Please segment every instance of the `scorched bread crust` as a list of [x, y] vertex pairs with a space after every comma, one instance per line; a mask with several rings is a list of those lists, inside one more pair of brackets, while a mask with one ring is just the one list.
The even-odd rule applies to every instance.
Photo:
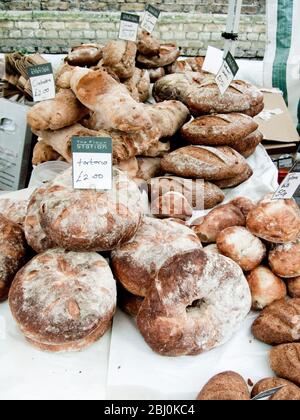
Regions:
[[154, 351], [162, 355], [169, 356], [196, 355], [210, 350], [227, 342], [241, 325], [251, 309], [251, 295], [249, 287], [241, 269], [232, 261], [225, 257], [215, 254], [207, 254], [199, 249], [178, 254], [168, 260], [159, 272], [157, 277], [151, 286], [137, 316], [138, 327], [145, 340]]
[[36, 257], [17, 274], [10, 293], [10, 305], [13, 316], [27, 340], [40, 349], [54, 351], [79, 350], [91, 344], [102, 336], [109, 327], [116, 307], [116, 285], [110, 269], [104, 258], [95, 253], [78, 253], [70, 252], [60, 249], [52, 249]]

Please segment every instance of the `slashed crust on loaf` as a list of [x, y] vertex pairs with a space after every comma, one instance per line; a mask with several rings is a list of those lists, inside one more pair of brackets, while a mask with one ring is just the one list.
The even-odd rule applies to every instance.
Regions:
[[262, 133], [258, 130], [256, 130], [245, 138], [239, 141], [233, 142], [230, 146], [246, 158], [248, 158], [255, 152], [258, 145], [262, 142], [264, 138]]

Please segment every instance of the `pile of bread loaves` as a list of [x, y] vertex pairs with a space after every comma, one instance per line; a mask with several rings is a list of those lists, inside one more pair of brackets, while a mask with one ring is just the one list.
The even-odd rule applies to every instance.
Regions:
[[[178, 61], [180, 52], [176, 45], [162, 45], [150, 35], [141, 31], [137, 42], [111, 41], [104, 47], [95, 44], [78, 46], [69, 55], [56, 76], [57, 94], [55, 99], [37, 104], [29, 111], [28, 122], [39, 139], [34, 151], [33, 164], [37, 164], [50, 160], [64, 159], [68, 162], [72, 161], [71, 146], [72, 136], [112, 137], [114, 164], [127, 173], [138, 183], [147, 182], [153, 185], [153, 191], [161, 191], [161, 186], [172, 182], [174, 190], [155, 196], [152, 210], [160, 216], [189, 218], [193, 210], [210, 209], [224, 200], [222, 189], [235, 187], [249, 179], [254, 173], [246, 160], [262, 140], [262, 134], [257, 130], [258, 126], [252, 117], [258, 114], [264, 106], [262, 93], [253, 86], [241, 81], [234, 81], [225, 94], [221, 95], [213, 76], [202, 71], [203, 58], [199, 57]], [[195, 190], [195, 179], [204, 181], [198, 192], [188, 194], [189, 200], [182, 192], [183, 185], [190, 190]], [[154, 84], [153, 93], [156, 103], [145, 103], [150, 97], [150, 76]], [[176, 214], [176, 208], [182, 209]]]

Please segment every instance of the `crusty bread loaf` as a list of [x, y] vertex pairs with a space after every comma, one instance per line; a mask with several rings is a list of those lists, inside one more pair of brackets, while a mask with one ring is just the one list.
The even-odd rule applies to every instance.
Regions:
[[237, 151], [243, 156], [248, 159], [255, 151], [257, 147], [263, 140], [263, 134], [258, 130], [257, 130], [241, 140], [236, 141], [231, 144], [230, 146]]
[[107, 67], [118, 77], [121, 79], [127, 79], [132, 77], [134, 73], [135, 69], [135, 59], [137, 51], [137, 47], [135, 42], [129, 41], [120, 40], [120, 39], [118, 40], [112, 40], [108, 42], [102, 50], [102, 64], [104, 68]]
[[105, 259], [96, 253], [82, 253], [68, 252], [62, 249], [53, 249], [40, 254], [31, 261], [19, 272], [14, 281], [10, 292], [9, 301], [12, 313], [19, 327], [28, 341], [39, 349], [56, 352], [61, 351], [74, 351], [83, 349], [97, 340], [108, 330], [116, 308], [116, 284], [109, 266]]
[[224, 194], [217, 186], [211, 183], [198, 180], [185, 179], [177, 177], [166, 176], [151, 179], [148, 183], [150, 198], [151, 202], [163, 195], [170, 192], [176, 192], [184, 195], [191, 207], [195, 210], [201, 210], [213, 208], [224, 200]]
[[273, 303], [275, 301], [283, 299], [287, 296], [287, 289], [285, 284], [282, 279], [274, 275], [268, 267], [264, 266], [259, 266], [252, 271], [247, 277], [251, 292], [252, 296], [252, 310], [261, 310]]
[[146, 57], [151, 57], [158, 56], [160, 52], [160, 44], [159, 40], [155, 39], [151, 34], [144, 30], [140, 30], [138, 35], [138, 39], [137, 46], [138, 53]]
[[294, 298], [300, 298], [300, 277], [297, 277], [293, 279], [288, 279], [287, 283], [288, 287], [288, 291], [290, 296]]
[[281, 378], [273, 378], [266, 378], [258, 382], [254, 387], [252, 391], [251, 397], [253, 398], [262, 393], [267, 391], [278, 387], [283, 386], [283, 388], [278, 391], [272, 396], [268, 400], [289, 400], [287, 401], [296, 400], [300, 401], [300, 388], [293, 383]]
[[248, 163], [246, 163], [245, 168], [245, 170], [240, 174], [232, 178], [219, 181], [214, 181], [217, 186], [222, 189], [233, 188], [238, 186], [249, 180], [253, 175], [253, 171], [251, 167]]
[[180, 51], [176, 44], [166, 44], [160, 46], [159, 53], [158, 55], [151, 57], [140, 54], [137, 55], [137, 61], [138, 65], [148, 69], [156, 68], [165, 67], [175, 62], [180, 55]]
[[[271, 367], [275, 374], [282, 378], [286, 379], [300, 386], [300, 343], [295, 343], [291, 344], [286, 344], [278, 346], [272, 349], [270, 353], [270, 363]], [[299, 320], [298, 322], [298, 332], [300, 329]]]
[[7, 219], [0, 214], [0, 302], [7, 299], [9, 290], [14, 277], [25, 262], [26, 252], [26, 244], [23, 231], [21, 227]]
[[193, 229], [203, 243], [212, 243], [216, 242], [218, 235], [225, 229], [229, 227], [236, 226], [245, 226], [246, 220], [241, 210], [232, 204], [224, 204], [226, 205], [219, 206], [215, 208], [204, 217], [198, 219], [193, 222]]
[[151, 202], [151, 214], [158, 218], [174, 218], [184, 220], [188, 220], [193, 214], [193, 209], [183, 194], [176, 192], [169, 192], [165, 194], [158, 197], [158, 198]]
[[270, 305], [262, 311], [261, 315], [257, 318], [252, 327], [252, 332], [257, 339], [267, 344], [273, 345], [286, 343], [295, 342], [300, 340], [299, 324], [300, 314], [300, 299], [292, 299], [288, 300], [282, 299], [284, 300], [277, 301]]
[[251, 271], [260, 265], [266, 255], [266, 248], [262, 241], [250, 233], [246, 228], [239, 226], [232, 227], [229, 227], [222, 231], [217, 237], [217, 245], [220, 252], [234, 261], [245, 271]]
[[239, 175], [245, 171], [247, 163], [243, 157], [234, 150], [226, 146], [215, 148], [204, 146], [188, 146], [179, 149], [171, 153], [163, 158], [161, 164], [163, 170], [167, 173], [171, 173], [179, 176], [191, 178], [200, 178], [209, 181], [218, 181], [235, 177]]
[[247, 228], [255, 235], [270, 242], [277, 243], [283, 243], [295, 241], [300, 233], [300, 211], [296, 203], [293, 199], [279, 200], [272, 200], [273, 196], [271, 193], [263, 200], [248, 214], [247, 221]]
[[138, 163], [137, 159], [134, 156], [133, 158], [123, 161], [120, 162], [116, 165], [115, 166], [122, 171], [126, 173], [127, 173], [128, 176], [133, 179], [136, 178], [139, 170]]
[[183, 126], [181, 133], [182, 137], [189, 143], [200, 145], [219, 146], [230, 146], [236, 143], [243, 143], [243, 139], [252, 133], [258, 128], [258, 124], [250, 117], [243, 114], [235, 113], [230, 114], [208, 115], [199, 117]]
[[146, 181], [158, 176], [161, 174], [161, 158], [142, 157], [138, 157], [137, 159], [138, 165], [138, 170], [137, 177]]
[[274, 273], [281, 277], [286, 278], [291, 278], [300, 276], [300, 237], [295, 242], [289, 243], [284, 244], [274, 245], [270, 252], [269, 257], [269, 263], [271, 268]]
[[74, 66], [84, 67], [86, 66], [90, 67], [96, 65], [100, 60], [102, 56], [102, 47], [97, 44], [83, 44], [78, 46], [73, 47], [71, 53], [66, 57], [66, 61], [69, 65]]
[[228, 400], [230, 401], [243, 400], [245, 401], [250, 400], [250, 393], [247, 384], [243, 378], [237, 373], [228, 371], [219, 374], [210, 379], [210, 380], [205, 386], [199, 394], [197, 400], [203, 401], [216, 400]]

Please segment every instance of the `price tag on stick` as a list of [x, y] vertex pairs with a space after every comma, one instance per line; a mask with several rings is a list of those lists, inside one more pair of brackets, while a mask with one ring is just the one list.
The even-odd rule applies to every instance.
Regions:
[[132, 14], [123, 12], [121, 15], [121, 18], [119, 34], [119, 39], [136, 42], [138, 33], [138, 29], [140, 20], [140, 16]]
[[218, 73], [215, 80], [219, 88], [222, 95], [224, 95], [224, 94], [228, 88], [238, 72], [239, 68], [236, 62], [236, 61], [230, 52], [228, 52]]
[[298, 188], [300, 184], [300, 173], [298, 172], [290, 172], [284, 180], [278, 189], [273, 197], [273, 200], [284, 199], [291, 199], [294, 195]]
[[72, 139], [73, 174], [73, 185], [74, 189], [112, 190], [112, 138], [90, 137], [78, 137], [74, 136]]
[[146, 30], [148, 33], [152, 34], [159, 18], [160, 14], [160, 10], [151, 5], [147, 5], [145, 11], [144, 17], [141, 25], [142, 29]]
[[39, 102], [55, 98], [56, 93], [55, 90], [55, 83], [53, 73], [52, 65], [50, 63], [46, 63], [41, 65], [32, 66], [28, 68], [28, 75], [30, 79], [32, 89], [33, 97], [33, 102]]

